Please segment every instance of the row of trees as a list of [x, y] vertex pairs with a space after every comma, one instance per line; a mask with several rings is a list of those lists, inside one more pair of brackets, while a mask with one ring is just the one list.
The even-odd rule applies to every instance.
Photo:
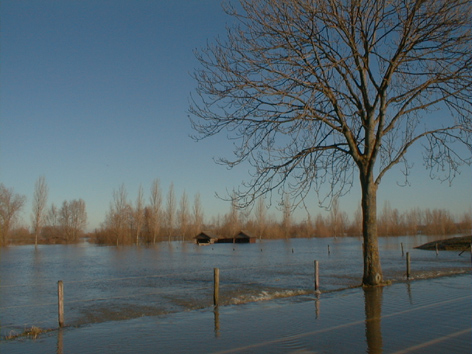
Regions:
[[20, 224], [19, 216], [26, 203], [26, 197], [16, 193], [12, 188], [7, 188], [0, 182], [0, 245], [6, 245], [11, 242], [20, 243], [33, 243], [36, 245], [39, 243], [72, 243], [76, 242], [84, 235], [87, 222], [86, 205], [82, 199], [68, 201], [64, 201], [59, 209], [53, 204], [47, 209], [48, 188], [45, 177], [41, 176], [36, 182], [32, 205], [31, 224], [31, 231], [24, 226]]
[[[269, 213], [263, 198], [259, 198], [251, 212], [239, 208], [235, 197], [231, 203], [227, 213], [214, 216], [204, 222], [204, 213], [198, 193], [195, 197], [192, 206], [185, 191], [178, 200], [176, 196], [172, 183], [167, 193], [163, 193], [157, 179], [152, 184], [147, 204], [140, 186], [135, 202], [129, 200], [124, 184], [113, 192], [113, 199], [102, 226], [90, 234], [91, 241], [101, 244], [119, 244], [151, 243], [174, 240], [187, 241], [204, 230], [223, 236], [231, 236], [243, 229], [258, 238], [273, 239], [303, 237], [362, 236], [362, 214], [360, 206], [351, 219], [346, 212], [342, 211], [338, 199], [333, 201], [330, 211], [327, 215], [318, 214], [314, 218], [310, 217], [300, 222], [295, 221], [292, 205], [287, 194], [279, 206], [282, 218]], [[385, 202], [378, 216], [379, 235], [386, 236], [425, 234], [445, 235], [470, 232], [472, 225], [472, 216], [470, 211], [458, 217], [443, 209], [423, 210], [416, 208], [403, 212], [391, 207], [389, 202]]]
[[[113, 199], [105, 219], [100, 228], [95, 230], [91, 235], [92, 242], [103, 244], [116, 244], [151, 243], [174, 240], [189, 241], [202, 230], [209, 230], [221, 236], [231, 236], [243, 229], [260, 238], [285, 238], [301, 236], [297, 230], [298, 225], [293, 222], [292, 207], [287, 195], [281, 205], [282, 219], [279, 223], [276, 217], [267, 215], [267, 209], [263, 197], [259, 199], [252, 216], [245, 210], [241, 210], [238, 206], [235, 197], [230, 204], [230, 208], [226, 214], [212, 217], [208, 223], [204, 223], [204, 213], [199, 194], [195, 195], [192, 206], [185, 191], [177, 202], [173, 184], [170, 185], [165, 202], [158, 180], [155, 180], [152, 185], [147, 205], [140, 186], [137, 197], [134, 203], [128, 200], [126, 188], [123, 184], [113, 192]], [[316, 235], [308, 232], [303, 235], [311, 237]]]
[[101, 227], [92, 234], [92, 240], [98, 243], [107, 244], [153, 243], [165, 240], [171, 241], [177, 238], [184, 241], [189, 239], [203, 229], [204, 216], [199, 193], [194, 198], [193, 205], [190, 206], [187, 193], [185, 191], [178, 202], [175, 194], [174, 185], [170, 185], [165, 203], [158, 179], [152, 182], [148, 204], [145, 200], [143, 189], [140, 185], [135, 202], [128, 201], [128, 195], [124, 185], [113, 191], [113, 198], [109, 210]]
[[[351, 217], [341, 209], [337, 199], [333, 201], [330, 212], [326, 215], [319, 214], [299, 222], [295, 222], [290, 201], [287, 195], [279, 207], [283, 218], [269, 214], [263, 198], [259, 198], [251, 213], [239, 209], [236, 202], [232, 202], [226, 214], [214, 216], [205, 222], [204, 213], [199, 194], [195, 195], [192, 204], [185, 191], [178, 200], [172, 183], [166, 193], [162, 192], [158, 179], [152, 182], [149, 197], [145, 198], [143, 188], [139, 187], [137, 196], [134, 202], [130, 200], [124, 184], [114, 191], [112, 202], [101, 226], [88, 235], [91, 242], [102, 244], [146, 244], [173, 240], [188, 241], [202, 230], [209, 230], [219, 235], [230, 236], [241, 230], [245, 230], [257, 238], [274, 239], [297, 237], [315, 237], [358, 236], [362, 235], [362, 215], [360, 207]], [[64, 201], [60, 207], [52, 204], [47, 208], [48, 187], [42, 176], [36, 183], [31, 218], [31, 231], [20, 225], [19, 215], [26, 202], [26, 197], [15, 193], [12, 189], [0, 184], [0, 243], [5, 246], [12, 241], [16, 243], [75, 243], [84, 235], [87, 222], [86, 203], [81, 199], [68, 201]], [[456, 217], [444, 209], [429, 209], [423, 210], [416, 208], [403, 212], [391, 207], [390, 202], [385, 202], [378, 215], [378, 235], [387, 236], [425, 234], [445, 235], [470, 232], [472, 228], [472, 216], [470, 211]]]

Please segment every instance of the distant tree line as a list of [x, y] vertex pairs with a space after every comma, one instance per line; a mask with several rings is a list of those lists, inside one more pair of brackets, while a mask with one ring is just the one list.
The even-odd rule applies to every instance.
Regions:
[[113, 198], [104, 221], [100, 227], [90, 234], [90, 241], [100, 244], [146, 244], [174, 240], [187, 241], [204, 229], [204, 216], [199, 193], [195, 197], [191, 206], [186, 192], [184, 191], [179, 201], [177, 201], [173, 184], [170, 185], [165, 202], [159, 180], [153, 180], [149, 197], [146, 203], [142, 187], [140, 187], [135, 202], [129, 201], [126, 189], [124, 185], [113, 191]]
[[[242, 230], [260, 239], [281, 239], [288, 238], [360, 236], [362, 232], [362, 220], [360, 206], [351, 218], [340, 207], [338, 200], [333, 201], [331, 209], [327, 215], [318, 214], [314, 218], [310, 216], [300, 222], [295, 221], [288, 194], [279, 207], [282, 217], [278, 218], [273, 214], [268, 214], [268, 210], [263, 198], [259, 199], [251, 212], [239, 209], [235, 200], [229, 204], [228, 213], [215, 215], [205, 221], [204, 212], [199, 194], [195, 195], [191, 203], [185, 190], [177, 201], [173, 183], [169, 187], [167, 193], [163, 193], [158, 179], [153, 181], [148, 197], [145, 198], [143, 188], [139, 187], [136, 200], [130, 200], [124, 184], [114, 190], [108, 211], [100, 227], [89, 233], [85, 232], [87, 224], [86, 204], [82, 199], [66, 200], [59, 207], [52, 203], [48, 208], [47, 201], [48, 189], [44, 177], [40, 177], [35, 186], [30, 229], [20, 219], [20, 214], [26, 205], [26, 197], [18, 194], [0, 183], [0, 244], [39, 244], [76, 243], [86, 236], [91, 243], [113, 245], [149, 244], [165, 241], [190, 241], [194, 236], [203, 231], [209, 231], [222, 236], [231, 236]], [[403, 212], [391, 207], [390, 202], [385, 202], [378, 214], [378, 231], [380, 236], [393, 236], [423, 234], [434, 235], [448, 235], [464, 233], [470, 233], [472, 228], [472, 218], [470, 210], [458, 216], [452, 215], [449, 211], [442, 209], [424, 209], [414, 208]]]
[[11, 243], [16, 244], [36, 244], [77, 243], [85, 234], [87, 223], [86, 203], [81, 199], [77, 199], [68, 201], [66, 199], [59, 208], [53, 204], [48, 208], [47, 206], [48, 192], [48, 187], [45, 179], [42, 175], [36, 182], [32, 205], [31, 224], [30, 229], [22, 223], [19, 216], [26, 203], [26, 197], [15, 193], [13, 189], [6, 187], [0, 182], [0, 245], [7, 245]]

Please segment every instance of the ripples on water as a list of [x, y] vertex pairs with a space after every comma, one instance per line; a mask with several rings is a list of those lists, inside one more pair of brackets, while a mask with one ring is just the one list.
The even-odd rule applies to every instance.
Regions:
[[[254, 244], [220, 244], [202, 247], [189, 243], [162, 243], [148, 247], [101, 247], [85, 244], [77, 245], [31, 246], [19, 246], [0, 249], [0, 323], [2, 335], [34, 325], [43, 328], [57, 328], [57, 281], [61, 279], [64, 283], [65, 301], [65, 320], [67, 325], [79, 325], [188, 311], [211, 307], [213, 299], [213, 268], [220, 268], [220, 305], [238, 304], [299, 295], [313, 296], [313, 260], [320, 261], [320, 287], [323, 292], [337, 290], [359, 285], [362, 277], [362, 240], [355, 238], [327, 238], [323, 239], [300, 239], [265, 241]], [[457, 251], [441, 252], [437, 257], [435, 252], [416, 250], [412, 248], [435, 238], [423, 236], [380, 238], [380, 248], [383, 271], [386, 279], [403, 280], [405, 273], [405, 259], [402, 255], [401, 246], [403, 242], [405, 252], [410, 252], [412, 261], [412, 278], [419, 278], [459, 272], [470, 269], [470, 258], [465, 254], [460, 258]]]

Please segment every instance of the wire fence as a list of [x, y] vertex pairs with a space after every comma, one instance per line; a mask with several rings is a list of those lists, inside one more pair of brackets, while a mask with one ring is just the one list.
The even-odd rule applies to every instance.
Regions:
[[[221, 267], [221, 284], [218, 278], [218, 289], [215, 288], [214, 269], [202, 270], [190, 272], [180, 272], [151, 275], [104, 278], [97, 279], [91, 277], [78, 280], [63, 281], [65, 295], [62, 300], [65, 308], [62, 316], [66, 318], [65, 325], [79, 325], [116, 319], [128, 319], [148, 315], [165, 314], [174, 312], [261, 300], [272, 297], [279, 297], [306, 294], [310, 292], [309, 287], [286, 289], [283, 283], [278, 288], [267, 284], [271, 282], [276, 283], [278, 279], [268, 279], [265, 275], [262, 282], [246, 279], [245, 275], [273, 268], [268, 265], [264, 267], [258, 266], [238, 267], [237, 272], [231, 267]], [[21, 296], [17, 300], [20, 304], [14, 304], [15, 296], [10, 297], [10, 304], [0, 305], [0, 312], [2, 316], [1, 330], [3, 334], [35, 326], [44, 326], [55, 329], [60, 323], [61, 311], [58, 307], [59, 298], [56, 284], [47, 284], [43, 289], [45, 294], [30, 303], [22, 303]], [[28, 284], [0, 285], [0, 290], [21, 292], [32, 287]], [[300, 263], [288, 263], [285, 270], [278, 272], [271, 271], [263, 274], [282, 274], [292, 267], [300, 267]], [[306, 277], [306, 284], [313, 283], [313, 276], [302, 272], [301, 276]], [[219, 303], [214, 302], [215, 291], [219, 292]], [[23, 319], [18, 323], [14, 323], [14, 319]], [[100, 297], [96, 293], [104, 293]], [[26, 298], [34, 299], [34, 295]]]

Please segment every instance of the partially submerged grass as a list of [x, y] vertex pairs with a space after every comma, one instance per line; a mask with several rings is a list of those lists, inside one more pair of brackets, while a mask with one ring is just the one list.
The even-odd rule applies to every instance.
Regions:
[[434, 241], [415, 247], [415, 248], [425, 250], [434, 250], [459, 251], [465, 251], [470, 250], [472, 240], [472, 236], [464, 236], [460, 237], [455, 237], [447, 239], [442, 239]]
[[34, 339], [38, 338], [39, 335], [45, 333], [52, 331], [51, 329], [40, 329], [42, 328], [35, 326], [30, 327], [32, 328], [28, 328], [24, 330], [24, 331], [20, 333], [16, 333], [15, 331], [10, 331], [10, 333], [3, 338], [6, 340], [12, 340], [20, 338], [29, 338]]

